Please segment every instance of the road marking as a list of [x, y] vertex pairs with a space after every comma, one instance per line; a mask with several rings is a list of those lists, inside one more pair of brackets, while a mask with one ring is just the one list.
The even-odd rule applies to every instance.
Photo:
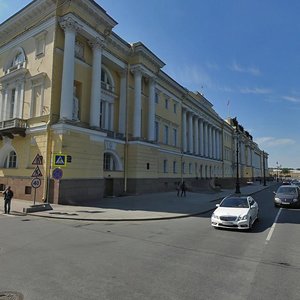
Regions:
[[270, 241], [272, 235], [274, 230], [280, 214], [282, 210], [282, 208], [280, 208], [276, 216], [273, 224], [266, 239], [266, 242]]

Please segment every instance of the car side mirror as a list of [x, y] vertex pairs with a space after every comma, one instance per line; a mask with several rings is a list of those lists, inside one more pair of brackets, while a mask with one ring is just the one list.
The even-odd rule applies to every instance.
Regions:
[[220, 205], [221, 204], [216, 204], [216, 207], [219, 207]]
[[275, 190], [274, 192], [273, 190], [273, 194], [276, 194]]

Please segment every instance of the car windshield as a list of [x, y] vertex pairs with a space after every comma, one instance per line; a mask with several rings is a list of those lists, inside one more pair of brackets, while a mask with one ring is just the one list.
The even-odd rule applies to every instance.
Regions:
[[235, 197], [237, 198], [225, 198], [220, 205], [220, 207], [236, 207], [245, 208], [249, 208], [249, 204], [248, 203], [247, 198], [241, 198]]
[[280, 187], [277, 192], [277, 193], [284, 194], [294, 195], [297, 194], [297, 188], [293, 187], [289, 187], [283, 186], [285, 187]]

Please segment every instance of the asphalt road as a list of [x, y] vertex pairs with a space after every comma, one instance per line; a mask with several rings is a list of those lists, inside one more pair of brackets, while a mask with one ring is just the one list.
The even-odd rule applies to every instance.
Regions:
[[24, 300], [85, 299], [120, 299], [124, 300], [145, 299], [224, 299], [228, 300], [245, 299], [300, 300], [300, 210], [274, 208], [272, 200], [272, 191], [268, 189], [253, 196], [260, 206], [260, 221], [255, 224], [252, 232], [243, 232], [227, 230], [216, 230], [210, 226], [210, 214], [182, 219], [141, 222], [115, 222], [99, 223], [64, 220], [50, 220], [31, 217], [9, 216], [0, 215], [0, 296], [5, 290], [24, 294]]

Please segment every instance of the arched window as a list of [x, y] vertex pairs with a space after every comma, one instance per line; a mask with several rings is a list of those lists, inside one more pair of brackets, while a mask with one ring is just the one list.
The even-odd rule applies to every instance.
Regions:
[[24, 68], [25, 66], [24, 64], [26, 60], [25, 58], [25, 54], [22, 48], [19, 48], [15, 50], [13, 55], [11, 59], [10, 58], [9, 63], [6, 68], [5, 73], [7, 73], [17, 69]]
[[116, 165], [113, 155], [110, 153], [104, 153], [103, 167], [104, 171], [115, 171], [116, 169]]
[[5, 168], [16, 168], [17, 166], [17, 157], [16, 152], [12, 150], [8, 155], [5, 160], [4, 165]]
[[112, 77], [106, 68], [102, 68], [101, 71], [101, 82], [102, 88], [103, 88], [109, 91], [114, 91], [114, 85]]

